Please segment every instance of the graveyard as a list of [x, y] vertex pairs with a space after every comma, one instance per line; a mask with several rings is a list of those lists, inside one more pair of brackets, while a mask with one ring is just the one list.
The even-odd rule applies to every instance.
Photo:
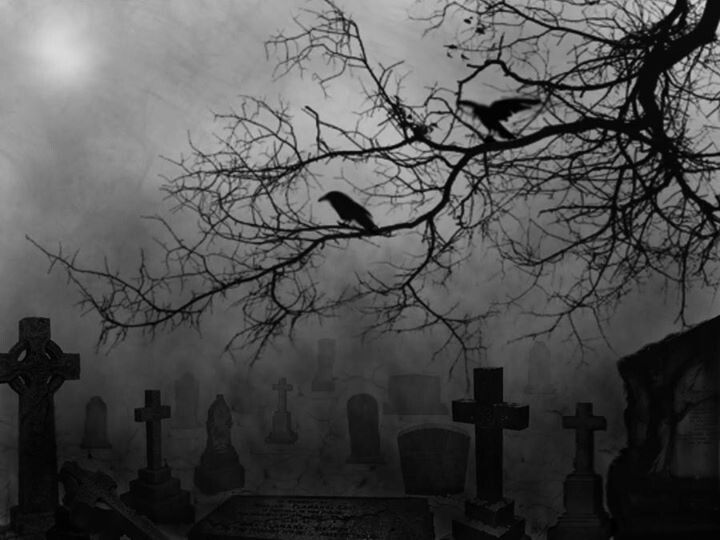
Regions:
[[668, 1], [643, 10], [618, 2], [528, 0], [525, 12], [511, 2], [459, 3], [367, 0], [362, 6], [321, 0], [131, 2], [62, 0], [7, 7], [1, 58], [10, 82], [0, 92], [5, 119], [0, 129], [0, 261], [2, 317], [0, 321], [0, 540], [667, 540], [720, 538], [720, 312], [713, 263], [720, 269], [720, 155], [714, 151], [715, 41], [720, 12], [711, 2]]

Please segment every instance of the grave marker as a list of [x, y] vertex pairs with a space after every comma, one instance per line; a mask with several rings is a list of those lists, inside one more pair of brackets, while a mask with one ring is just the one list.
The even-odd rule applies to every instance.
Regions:
[[358, 394], [351, 397], [347, 403], [347, 413], [351, 450], [351, 454], [346, 463], [369, 464], [381, 464], [385, 462], [382, 456], [380, 446], [379, 417], [377, 400], [369, 394]]
[[298, 440], [298, 434], [292, 429], [291, 422], [291, 414], [287, 408], [287, 393], [293, 390], [293, 386], [287, 383], [286, 377], [282, 377], [277, 384], [274, 384], [272, 388], [278, 392], [278, 409], [273, 413], [272, 422], [272, 428], [271, 432], [266, 439], [266, 442], [276, 444], [292, 444]]

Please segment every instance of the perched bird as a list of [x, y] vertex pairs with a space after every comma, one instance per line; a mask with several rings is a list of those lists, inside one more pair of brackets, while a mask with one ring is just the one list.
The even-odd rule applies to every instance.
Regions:
[[511, 133], [501, 124], [501, 120], [507, 120], [513, 114], [522, 111], [540, 103], [540, 100], [529, 98], [508, 98], [496, 101], [489, 105], [484, 105], [468, 100], [462, 100], [458, 101], [458, 106], [469, 108], [473, 115], [479, 119], [485, 126], [489, 130], [498, 134], [507, 139], [513, 139], [516, 137]]
[[378, 227], [373, 221], [371, 214], [365, 208], [343, 193], [338, 191], [330, 191], [320, 198], [319, 201], [328, 201], [343, 221], [354, 221], [369, 232], [378, 232]]

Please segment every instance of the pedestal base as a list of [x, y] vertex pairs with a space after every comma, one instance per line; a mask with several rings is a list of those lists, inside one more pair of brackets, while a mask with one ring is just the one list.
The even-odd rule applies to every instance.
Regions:
[[510, 523], [494, 527], [486, 524], [478, 520], [453, 520], [452, 525], [452, 534], [453, 540], [531, 540], [525, 533], [525, 520], [518, 518], [514, 518]]
[[195, 512], [190, 500], [190, 492], [181, 489], [179, 478], [172, 478], [169, 466], [157, 470], [143, 469], [138, 470], [138, 478], [130, 481], [130, 490], [120, 496], [121, 501], [139, 513], [146, 516], [154, 522], [170, 524], [179, 523], [193, 523]]
[[203, 455], [202, 464], [195, 468], [194, 479], [195, 486], [203, 493], [209, 495], [244, 487], [244, 468], [237, 461], [237, 454], [228, 456], [227, 460], [223, 456]]
[[585, 516], [579, 515], [564, 515], [559, 520], [557, 524], [549, 529], [547, 535], [547, 540], [608, 540], [612, 534], [612, 528], [610, 520], [607, 516], [602, 517], [594, 515], [589, 515]]
[[603, 506], [602, 478], [595, 474], [575, 474], [569, 474], [564, 483], [564, 503], [566, 511], [561, 517], [556, 525], [549, 529], [547, 539], [552, 540], [607, 540], [612, 534], [611, 522]]

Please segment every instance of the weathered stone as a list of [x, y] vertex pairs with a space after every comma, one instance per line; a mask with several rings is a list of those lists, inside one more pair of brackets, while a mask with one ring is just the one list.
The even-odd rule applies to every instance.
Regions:
[[222, 394], [218, 394], [215, 400], [209, 409], [206, 426], [207, 432], [207, 439], [206, 448], [202, 455], [200, 464], [195, 470], [194, 483], [203, 493], [211, 494], [243, 487], [244, 483], [244, 469], [239, 462], [238, 454], [232, 444], [231, 438], [232, 416], [230, 409], [226, 403]]
[[287, 393], [293, 390], [293, 386], [287, 383], [286, 377], [282, 377], [277, 384], [273, 385], [273, 390], [278, 390], [278, 408], [273, 414], [271, 432], [266, 439], [266, 442], [273, 444], [292, 444], [296, 442], [298, 438], [298, 434], [292, 429], [292, 419], [291, 414], [287, 408]]
[[369, 394], [358, 394], [351, 397], [347, 403], [347, 414], [351, 448], [351, 454], [347, 461], [348, 463], [377, 464], [385, 463], [381, 453], [379, 426], [379, 417], [377, 400]]
[[84, 433], [83, 439], [81, 443], [81, 447], [87, 449], [106, 449], [111, 447], [107, 437], [107, 406], [100, 396], [93, 396], [88, 402], [86, 406], [86, 415]]
[[18, 486], [19, 490], [18, 505], [11, 509], [11, 529], [19, 534], [43, 534], [52, 526], [59, 501], [54, 402], [54, 395], [66, 380], [78, 379], [80, 375], [80, 355], [64, 353], [51, 339], [50, 320], [46, 318], [26, 318], [19, 321], [19, 342], [6, 354], [0, 354], [0, 383], [7, 383], [19, 396]]
[[191, 528], [189, 540], [430, 540], [434, 538], [433, 520], [425, 499], [417, 498], [310, 497], [233, 496]]

